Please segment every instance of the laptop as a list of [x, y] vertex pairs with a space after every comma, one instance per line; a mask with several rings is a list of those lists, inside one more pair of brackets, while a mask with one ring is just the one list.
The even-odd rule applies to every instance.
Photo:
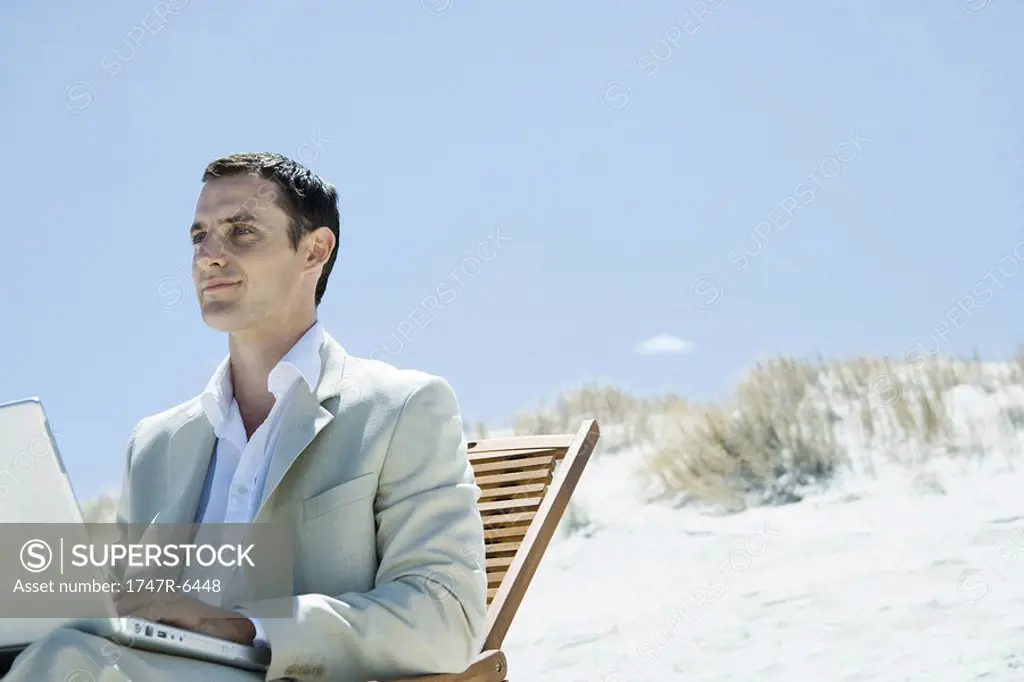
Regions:
[[[37, 397], [0, 404], [0, 523], [49, 523], [84, 524], [83, 515], [61, 458], [42, 403]], [[102, 637], [125, 647], [200, 660], [260, 672], [268, 669], [270, 657], [269, 649], [249, 646], [139, 618], [117, 616], [112, 594], [106, 593], [97, 596], [104, 611], [111, 616], [106, 618], [0, 618], [0, 656], [11, 655], [58, 627], [72, 628]]]

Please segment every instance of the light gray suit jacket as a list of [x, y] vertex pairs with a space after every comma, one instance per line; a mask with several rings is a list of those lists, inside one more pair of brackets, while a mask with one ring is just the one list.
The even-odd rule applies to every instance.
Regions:
[[[327, 334], [321, 352], [323, 370], [315, 392], [301, 382], [285, 415], [255, 522], [284, 523], [295, 532], [294, 595], [272, 605], [288, 609], [293, 619], [261, 619], [273, 652], [267, 679], [364, 680], [463, 670], [480, 650], [486, 616], [486, 585], [482, 520], [477, 505], [479, 494], [468, 459], [460, 413], [451, 386], [436, 376], [349, 355]], [[144, 420], [136, 426], [129, 445], [118, 522], [192, 524], [216, 439], [197, 398]], [[258, 615], [264, 604], [240, 604], [243, 614]]]

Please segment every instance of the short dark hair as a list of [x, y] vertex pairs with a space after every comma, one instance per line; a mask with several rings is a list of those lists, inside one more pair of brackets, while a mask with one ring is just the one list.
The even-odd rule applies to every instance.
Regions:
[[324, 266], [316, 288], [315, 305], [319, 306], [336, 259], [340, 237], [340, 218], [337, 204], [338, 194], [333, 186], [299, 163], [278, 153], [267, 152], [233, 154], [216, 159], [208, 164], [202, 176], [202, 182], [217, 178], [244, 174], [258, 176], [273, 181], [282, 191], [277, 204], [289, 217], [289, 234], [292, 247], [297, 250], [301, 238], [306, 234], [322, 226], [327, 226], [335, 236], [336, 244]]

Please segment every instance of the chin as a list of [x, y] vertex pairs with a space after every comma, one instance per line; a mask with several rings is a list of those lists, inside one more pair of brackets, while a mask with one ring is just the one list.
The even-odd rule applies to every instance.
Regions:
[[251, 321], [237, 305], [218, 301], [208, 302], [202, 306], [202, 317], [205, 324], [215, 330], [223, 332], [236, 332], [251, 326]]

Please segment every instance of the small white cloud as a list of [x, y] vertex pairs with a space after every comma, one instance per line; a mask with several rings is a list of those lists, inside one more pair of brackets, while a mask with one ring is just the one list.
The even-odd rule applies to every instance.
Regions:
[[692, 343], [676, 336], [665, 334], [659, 334], [648, 339], [638, 344], [635, 349], [636, 353], [645, 355], [658, 354], [682, 354], [690, 352], [693, 348]]

